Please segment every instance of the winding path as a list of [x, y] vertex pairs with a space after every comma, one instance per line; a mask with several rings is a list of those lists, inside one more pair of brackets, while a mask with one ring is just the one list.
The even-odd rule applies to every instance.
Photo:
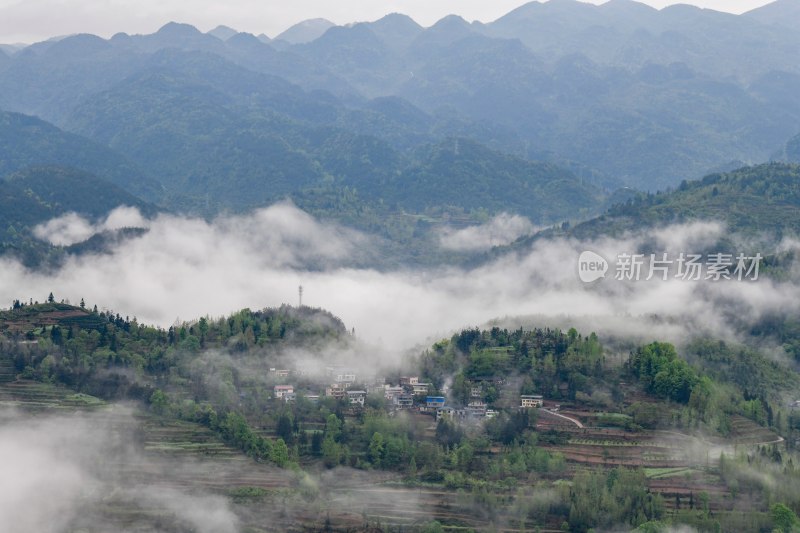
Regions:
[[550, 410], [551, 409], [543, 408], [541, 410], [549, 414], [569, 421], [573, 423], [579, 428], [583, 428], [585, 427], [581, 422], [576, 419], [557, 413]]

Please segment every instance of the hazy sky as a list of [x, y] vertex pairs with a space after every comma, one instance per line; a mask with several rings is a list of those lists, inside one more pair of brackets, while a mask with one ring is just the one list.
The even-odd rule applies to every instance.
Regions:
[[[374, 20], [388, 13], [397, 12], [408, 14], [423, 25], [430, 25], [447, 14], [455, 13], [469, 20], [490, 21], [527, 2], [523, 0], [303, 0], [232, 0], [225, 2], [203, 0], [0, 0], [0, 43], [33, 42], [54, 36], [76, 33], [92, 33], [106, 37], [122, 31], [128, 33], [151, 33], [168, 21], [189, 22], [205, 32], [220, 23], [255, 34], [264, 33], [273, 37], [296, 22], [310, 18], [323, 17], [340, 24], [356, 21]], [[648, 4], [658, 8], [677, 3], [688, 3], [719, 10], [739, 13], [767, 4], [771, 0], [689, 0], [682, 2], [671, 0], [644, 0]], [[595, 4], [602, 4], [606, 0], [590, 0]]]

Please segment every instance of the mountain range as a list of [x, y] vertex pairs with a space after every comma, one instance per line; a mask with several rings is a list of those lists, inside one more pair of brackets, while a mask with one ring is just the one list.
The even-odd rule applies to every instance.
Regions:
[[274, 76], [294, 85], [283, 90], [287, 94], [358, 110], [378, 98], [399, 97], [428, 115], [474, 125], [468, 135], [481, 142], [528, 158], [577, 163], [626, 185], [648, 190], [662, 189], [732, 161], [763, 162], [800, 129], [800, 104], [792, 95], [800, 93], [800, 69], [795, 60], [800, 50], [800, 40], [791, 22], [798, 22], [796, 3], [785, 0], [739, 16], [686, 6], [673, 6], [659, 11], [629, 0], [617, 0], [596, 6], [572, 0], [529, 3], [490, 23], [469, 23], [454, 15], [425, 29], [406, 16], [393, 14], [374, 22], [340, 26], [317, 20], [301, 24], [272, 41], [231, 30], [204, 34], [189, 25], [169, 23], [153, 35], [116, 35], [108, 40], [84, 34], [35, 44], [0, 60], [0, 105], [2, 109], [36, 115], [67, 130], [77, 130], [73, 112], [105, 92], [136, 82], [168, 53], [203, 53], [208, 61], [240, 67], [242, 76], [225, 78], [226, 84], [244, 89], [256, 74]]
[[[800, 22], [796, 2], [783, 0], [739, 16], [679, 5], [659, 10], [628, 0], [615, 0], [596, 6], [572, 0], [529, 3], [490, 23], [469, 22], [452, 15], [427, 28], [398, 13], [375, 21], [338, 27], [325, 20], [309, 20], [272, 39], [220, 26], [205, 34], [187, 24], [169, 23], [151, 35], [73, 36], [0, 51], [0, 177], [35, 167], [73, 169], [92, 176], [162, 209], [212, 216], [222, 211], [245, 211], [286, 198], [317, 207], [357, 197], [355, 212], [366, 213], [445, 213], [473, 221], [502, 211], [524, 215], [537, 224], [578, 223], [603, 212], [611, 203], [629, 197], [631, 189], [652, 191], [678, 187], [683, 181], [768, 160], [798, 161], [800, 120], [800, 38], [790, 21]], [[358, 216], [320, 209], [329, 216], [352, 223]]]

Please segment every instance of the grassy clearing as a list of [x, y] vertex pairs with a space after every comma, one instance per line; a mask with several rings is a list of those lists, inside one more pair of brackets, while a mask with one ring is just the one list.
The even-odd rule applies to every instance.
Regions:
[[93, 396], [74, 392], [67, 388], [44, 383], [26, 380], [19, 380], [0, 384], [0, 405], [19, 408], [29, 411], [38, 411], [90, 409], [106, 406], [106, 402]]
[[62, 402], [62, 405], [67, 405], [75, 407], [84, 408], [100, 407], [106, 405], [106, 402], [94, 396], [81, 393], [66, 396]]
[[650, 479], [663, 479], [681, 475], [689, 475], [700, 472], [699, 470], [689, 467], [675, 467], [671, 468], [645, 468], [645, 475]]
[[573, 439], [569, 439], [568, 443], [572, 445], [592, 446], [611, 447], [637, 447], [647, 445], [637, 441], [610, 440], [579, 438], [575, 438]]

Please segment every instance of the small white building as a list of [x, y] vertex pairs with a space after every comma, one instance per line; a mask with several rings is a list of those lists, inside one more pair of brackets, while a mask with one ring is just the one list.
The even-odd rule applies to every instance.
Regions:
[[393, 402], [395, 406], [399, 409], [409, 409], [413, 407], [414, 403], [414, 399], [412, 395], [405, 393], [398, 396]]
[[436, 420], [437, 422], [443, 418], [453, 419], [455, 415], [455, 409], [448, 406], [437, 409], [436, 414]]
[[405, 393], [405, 389], [399, 386], [395, 386], [385, 385], [384, 388], [384, 396], [387, 401], [394, 401], [396, 398]]
[[347, 390], [343, 384], [337, 383], [333, 383], [331, 386], [326, 388], [326, 396], [332, 397], [336, 399], [344, 399], [347, 395]]
[[427, 395], [432, 387], [432, 383], [418, 383], [411, 385], [413, 388], [413, 395]]
[[277, 399], [283, 399], [285, 395], [290, 394], [294, 394], [294, 389], [292, 385], [276, 385], [274, 388], [274, 397]]
[[341, 372], [343, 373], [338, 373], [334, 376], [334, 380], [336, 383], [343, 384], [347, 386], [352, 385], [356, 380], [356, 374], [347, 372]]
[[543, 403], [543, 397], [540, 395], [520, 395], [520, 408], [535, 408], [542, 407]]
[[328, 367], [327, 370], [332, 381], [337, 384], [341, 385], [345, 388], [348, 388], [356, 382], [357, 376], [351, 369], [344, 367]]
[[366, 391], [347, 390], [347, 395], [350, 405], [357, 405], [364, 406], [367, 394]]
[[482, 401], [473, 401], [468, 404], [465, 410], [469, 418], [481, 418], [486, 416], [487, 410], [487, 404]]

